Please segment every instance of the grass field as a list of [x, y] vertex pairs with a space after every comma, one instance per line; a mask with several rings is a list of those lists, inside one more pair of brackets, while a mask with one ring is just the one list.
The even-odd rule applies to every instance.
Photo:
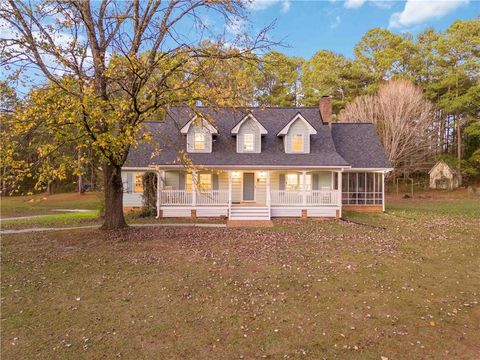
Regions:
[[50, 215], [56, 215], [52, 210], [57, 209], [77, 209], [98, 210], [102, 194], [100, 193], [86, 193], [82, 195], [75, 193], [62, 194], [46, 195], [42, 194], [30, 196], [2, 197], [0, 199], [1, 218], [26, 216], [52, 214]]
[[477, 200], [460, 197], [417, 200], [392, 200], [385, 214], [346, 214], [349, 219], [371, 225], [367, 226], [344, 221], [280, 220], [270, 229], [149, 228], [107, 232], [92, 229], [2, 236], [1, 288], [2, 292], [2, 359], [54, 358], [105, 358], [226, 359], [245, 358], [379, 359], [383, 356], [392, 359], [480, 359], [480, 207]]

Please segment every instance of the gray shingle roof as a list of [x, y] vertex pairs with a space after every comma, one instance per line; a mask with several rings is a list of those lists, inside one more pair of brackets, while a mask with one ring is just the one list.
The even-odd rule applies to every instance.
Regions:
[[[299, 107], [283, 108], [224, 108], [218, 109], [198, 108], [220, 132], [214, 139], [212, 153], [188, 153], [189, 158], [197, 165], [212, 166], [299, 166], [348, 166], [349, 162], [338, 149], [340, 143], [344, 141], [343, 137], [357, 135], [345, 130], [337, 131], [322, 123], [318, 108]], [[180, 164], [177, 159], [180, 151], [186, 149], [186, 137], [178, 131], [195, 115], [188, 107], [176, 107], [169, 110], [164, 121], [145, 122], [146, 129], [151, 135], [151, 141], [142, 143], [130, 151], [125, 167], [146, 167], [150, 165], [163, 165]], [[283, 140], [277, 134], [298, 112], [317, 130], [317, 134], [311, 136], [311, 152], [307, 154], [285, 154]], [[249, 111], [267, 129], [268, 133], [262, 137], [262, 152], [258, 154], [241, 154], [236, 152], [236, 138], [230, 134], [232, 129]], [[374, 131], [361, 131], [362, 135], [358, 138], [363, 142], [374, 143], [373, 149], [381, 154], [371, 154], [363, 159], [360, 143], [356, 150], [358, 158], [354, 158], [350, 151], [354, 146], [350, 139], [346, 140], [348, 146], [340, 146], [349, 159], [353, 159], [355, 163], [371, 163], [371, 167], [378, 163], [387, 164], [383, 161], [386, 157], [378, 139], [373, 128], [363, 125], [363, 127]], [[332, 137], [335, 132], [337, 136]]]
[[375, 129], [374, 125], [370, 123], [332, 123], [332, 136], [338, 153], [354, 168], [391, 168], [392, 166], [387, 156]]

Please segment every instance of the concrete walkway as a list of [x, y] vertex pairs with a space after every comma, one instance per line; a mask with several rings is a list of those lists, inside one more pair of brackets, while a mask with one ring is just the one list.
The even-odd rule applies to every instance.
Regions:
[[[79, 229], [99, 228], [99, 225], [84, 225], [86, 226], [64, 227], [36, 228], [18, 229], [1, 230], [0, 235], [12, 234], [31, 233], [41, 232], [56, 231], [63, 231]], [[216, 228], [223, 228], [227, 226], [225, 224], [203, 223], [154, 223], [150, 224], [131, 224], [128, 226], [133, 227], [191, 227]]]

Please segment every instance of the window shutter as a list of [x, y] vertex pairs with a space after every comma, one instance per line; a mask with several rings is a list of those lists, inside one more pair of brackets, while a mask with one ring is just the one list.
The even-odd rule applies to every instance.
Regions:
[[218, 174], [212, 174], [212, 189], [214, 190], [218, 190], [219, 188], [219, 183]]
[[180, 172], [179, 175], [179, 190], [185, 190], [185, 174], [184, 172]]
[[133, 173], [129, 172], [130, 173], [127, 173], [126, 179], [127, 191], [128, 193], [132, 193], [133, 183]]
[[314, 173], [313, 175], [312, 173], [312, 190], [319, 190], [319, 175], [318, 173]]
[[281, 191], [285, 190], [285, 174], [279, 174], [279, 188]]

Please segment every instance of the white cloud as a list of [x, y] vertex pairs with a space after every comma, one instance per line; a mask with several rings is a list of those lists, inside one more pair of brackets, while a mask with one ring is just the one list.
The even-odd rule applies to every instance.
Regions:
[[290, 10], [291, 2], [290, 0], [286, 0], [282, 1], [282, 7], [281, 5], [282, 11], [283, 13], [287, 13]]
[[448, 0], [436, 1], [414, 0], [407, 0], [404, 8], [402, 12], [398, 12], [391, 15], [389, 25], [392, 28], [400, 28], [420, 24], [428, 20], [442, 17], [463, 5], [468, 4], [469, 0]]
[[336, 16], [334, 20], [334, 21], [331, 22], [330, 27], [332, 29], [334, 29], [338, 27], [341, 21], [341, 20], [340, 16]]
[[379, 8], [384, 9], [389, 9], [394, 5], [394, 1], [390, 0], [371, 0], [371, 4], [372, 3]]
[[366, 1], [367, 0], [346, 0], [343, 7], [351, 9], [352, 8], [358, 8], [362, 6]]
[[[395, 0], [346, 0], [344, 3], [344, 7], [348, 9], [360, 8], [361, 7], [368, 2], [368, 3], [373, 5], [379, 8], [386, 9], [390, 9], [394, 4]], [[337, 1], [335, 0], [328, 0], [331, 2]]]
[[281, 11], [285, 13], [289, 11], [290, 9], [291, 4], [291, 0], [247, 0], [245, 3], [246, 7], [251, 10], [255, 11], [259, 11], [264, 10], [268, 8], [277, 4], [281, 4]]

